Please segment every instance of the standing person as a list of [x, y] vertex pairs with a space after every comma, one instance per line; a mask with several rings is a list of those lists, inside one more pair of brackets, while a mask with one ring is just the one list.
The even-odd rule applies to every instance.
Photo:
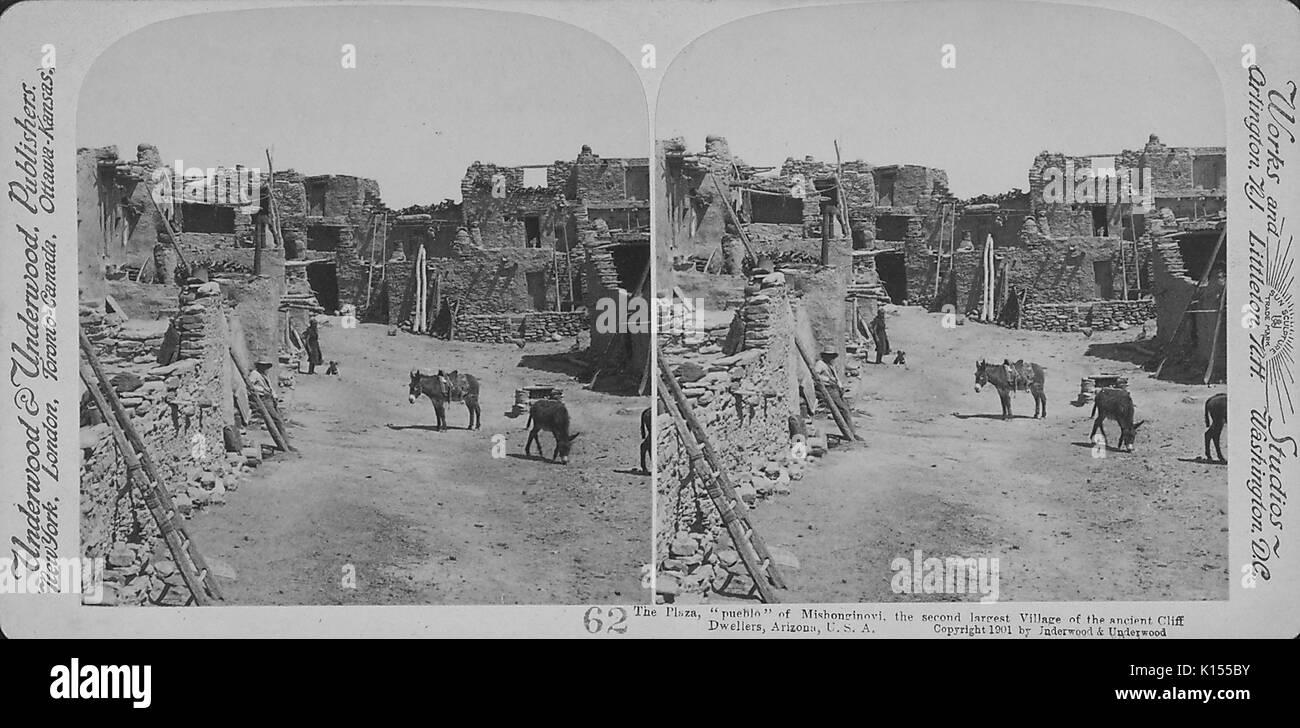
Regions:
[[885, 314], [883, 309], [878, 309], [875, 317], [869, 327], [869, 330], [875, 344], [875, 364], [882, 364], [882, 357], [890, 353], [890, 348], [886, 328]]
[[837, 407], [844, 416], [848, 417], [849, 409], [844, 399], [843, 392], [834, 367], [835, 360], [838, 355], [835, 351], [828, 349], [822, 351], [820, 360], [814, 364], [813, 375], [823, 384], [833, 402], [827, 403], [829, 407]]
[[304, 345], [308, 356], [308, 369], [307, 374], [314, 374], [316, 366], [322, 364], [323, 360], [319, 342], [319, 334], [315, 318], [311, 318], [308, 328], [304, 331], [303, 336]]

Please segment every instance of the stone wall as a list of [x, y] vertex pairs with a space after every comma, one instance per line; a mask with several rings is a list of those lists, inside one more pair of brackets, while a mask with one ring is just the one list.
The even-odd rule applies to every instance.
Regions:
[[534, 342], [556, 340], [560, 338], [574, 337], [587, 330], [587, 316], [584, 311], [570, 312], [540, 312], [521, 314], [489, 315], [469, 315], [456, 317], [456, 340], [486, 343], [513, 343], [520, 340]]
[[[1005, 291], [1010, 287], [1029, 292], [1030, 305], [1080, 302], [1100, 299], [1094, 263], [1110, 262], [1113, 279], [1113, 296], [1121, 293], [1120, 238], [1081, 236], [1055, 238], [1022, 235], [1019, 246], [1002, 248], [994, 246], [995, 262], [999, 275], [1005, 274]], [[942, 258], [939, 303], [955, 303], [959, 313], [966, 313], [979, 306], [983, 283], [983, 241], [971, 248], [956, 250], [955, 257], [946, 253]], [[936, 266], [935, 251], [925, 244], [909, 242], [905, 246], [909, 296], [913, 302], [933, 307]]]
[[[778, 273], [765, 284], [753, 283], [747, 289], [746, 301], [732, 326], [711, 330], [699, 342], [668, 345], [662, 350], [696, 417], [708, 435], [741, 498], [752, 505], [761, 498], [790, 493], [791, 481], [802, 477], [803, 463], [791, 463], [789, 417], [799, 413], [794, 364], [793, 323], [787, 289]], [[680, 444], [670, 415], [658, 415], [656, 550], [658, 557], [656, 587], [660, 599], [683, 600], [686, 593], [697, 593], [721, 586], [730, 571], [740, 571], [739, 559], [701, 480], [693, 474], [686, 451]], [[744, 346], [729, 356], [723, 349]]]
[[1098, 331], [1119, 330], [1140, 326], [1148, 320], [1155, 318], [1155, 303], [1151, 300], [1137, 301], [1088, 301], [1076, 303], [1028, 304], [1021, 317], [1021, 328], [1033, 330], [1068, 332], [1080, 331], [1085, 328]]
[[303, 176], [292, 169], [273, 173], [274, 197], [286, 259], [290, 259], [303, 256], [307, 248], [306, 228], [307, 202]]
[[[218, 283], [188, 285], [181, 293], [176, 321], [181, 333], [180, 360], [160, 367], [156, 361], [166, 322], [128, 320], [84, 304], [79, 319], [135, 428], [143, 440], [181, 515], [187, 518], [195, 509], [223, 504], [227, 491], [235, 489], [237, 477], [262, 458], [258, 447], [226, 454], [222, 429], [234, 423], [231, 381], [233, 367], [229, 363], [228, 309]], [[128, 486], [125, 467], [108, 428], [87, 396], [82, 408], [81, 451], [81, 531], [83, 556], [106, 558], [105, 603], [151, 603], [175, 605], [185, 602], [188, 592], [139, 490]]]

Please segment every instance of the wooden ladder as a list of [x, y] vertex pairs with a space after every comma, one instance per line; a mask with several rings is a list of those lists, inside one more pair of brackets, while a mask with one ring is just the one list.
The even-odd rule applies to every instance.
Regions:
[[112, 433], [117, 447], [126, 465], [128, 484], [138, 486], [191, 595], [190, 603], [204, 606], [224, 598], [211, 572], [186, 528], [143, 441], [132, 424], [113, 387], [106, 377], [89, 340], [84, 332], [79, 332], [80, 347], [85, 360], [80, 367], [80, 375]]
[[679, 438], [687, 452], [693, 472], [699, 475], [712, 502], [734, 543], [741, 560], [753, 583], [749, 595], [756, 593], [764, 603], [780, 602], [775, 590], [787, 587], [770, 553], [748, 517], [748, 507], [738, 495], [710, 442], [707, 434], [693, 414], [688, 402], [661, 352], [658, 352], [657, 361], [660, 374], [659, 397], [672, 418]]

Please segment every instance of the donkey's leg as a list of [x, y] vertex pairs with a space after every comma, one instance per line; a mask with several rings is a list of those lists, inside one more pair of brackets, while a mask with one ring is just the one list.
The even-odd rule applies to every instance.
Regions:
[[1218, 459], [1221, 463], [1227, 463], [1226, 459], [1223, 454], [1221, 448], [1221, 437], [1223, 425], [1221, 424], [1215, 428], [1213, 439]]
[[1010, 392], [998, 389], [998, 393], [1002, 408], [1002, 416], [1004, 420], [1011, 419], [1012, 415], [1010, 396]]
[[445, 404], [441, 401], [435, 399], [434, 404], [437, 422], [436, 426], [439, 431], [446, 431], [446, 423]]
[[542, 453], [538, 436], [539, 428], [533, 428], [530, 432], [526, 442], [525, 451], [525, 455], [530, 455], [530, 449], [533, 442], [537, 441], [539, 449], [539, 455]]
[[1090, 434], [1089, 439], [1095, 446], [1096, 442], [1095, 438], [1100, 430], [1103, 440], [1103, 444], [1108, 442], [1102, 423], [1104, 418], [1098, 417], [1094, 423], [1094, 426]]

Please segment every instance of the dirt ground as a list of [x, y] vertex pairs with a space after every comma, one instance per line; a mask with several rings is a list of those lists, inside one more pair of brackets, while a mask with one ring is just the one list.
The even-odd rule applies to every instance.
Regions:
[[[639, 472], [639, 418], [645, 399], [587, 391], [545, 355], [565, 352], [571, 342], [506, 346], [443, 341], [404, 333], [389, 338], [385, 326], [364, 324], [346, 331], [334, 324], [320, 328], [324, 358], [339, 361], [340, 376], [298, 374], [285, 399], [290, 436], [301, 455], [273, 455], [228, 497], [228, 504], [198, 513], [188, 525], [204, 553], [234, 566], [237, 580], [223, 583], [229, 603], [287, 605], [642, 603], [649, 597], [639, 584], [642, 565], [650, 561], [651, 478]], [[561, 387], [578, 437], [568, 466], [523, 456], [526, 416], [507, 418], [517, 388], [527, 383]], [[448, 432], [434, 432], [435, 413], [427, 398], [408, 404], [409, 369], [415, 366], [464, 370], [481, 378], [482, 430], [466, 431], [467, 412], [459, 402], [448, 407]], [[493, 435], [506, 436], [506, 458], [492, 458]], [[548, 457], [554, 439], [541, 434]], [[355, 574], [356, 588], [344, 587], [347, 575]], [[270, 443], [261, 429], [249, 433]]]
[[[976, 596], [894, 594], [890, 562], [920, 549], [924, 557], [998, 557], [1000, 600], [1216, 600], [1228, 598], [1227, 467], [1202, 459], [1204, 400], [1225, 386], [1182, 385], [1153, 379], [1114, 344], [1135, 339], [1136, 331], [1077, 334], [1019, 331], [971, 323], [948, 329], [941, 325], [942, 316], [910, 306], [888, 317], [890, 344], [907, 352], [907, 366], [863, 364], [861, 378], [849, 378], [851, 404], [865, 412], [854, 419], [867, 443], [832, 449], [788, 495], [760, 504], [752, 517], [766, 542], [792, 550], [801, 567], [787, 572], [789, 602], [871, 602], [972, 599]], [[1133, 454], [1112, 450], [1097, 458], [1089, 441], [1091, 405], [1074, 407], [1082, 376], [1103, 372], [1127, 375], [1141, 427]], [[975, 361], [980, 358], [998, 362], [1023, 358], [1047, 367], [1048, 418], [1033, 420], [1033, 399], [1027, 392], [1013, 397], [1014, 420], [1003, 422], [996, 390], [974, 391]], [[1109, 420], [1106, 429], [1112, 446], [1118, 442], [1118, 428]], [[821, 432], [836, 432], [833, 422], [819, 418]]]

